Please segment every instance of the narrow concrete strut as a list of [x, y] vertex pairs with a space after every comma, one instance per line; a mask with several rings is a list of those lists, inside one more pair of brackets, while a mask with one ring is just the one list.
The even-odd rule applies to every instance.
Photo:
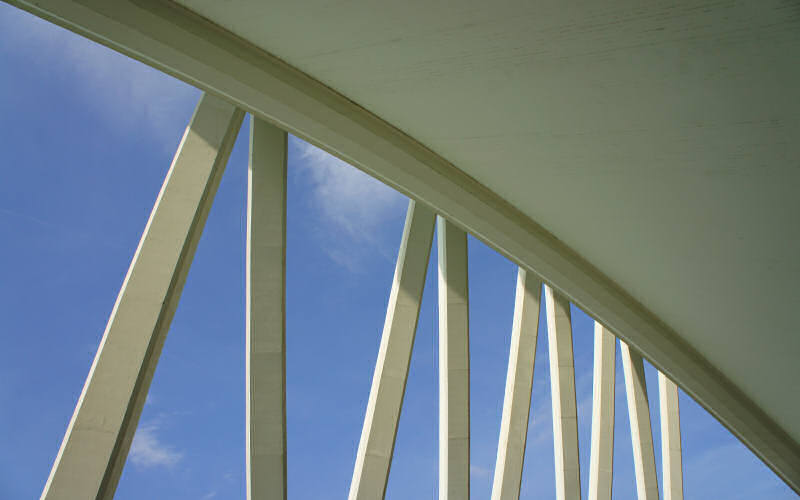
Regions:
[[626, 343], [620, 341], [620, 347], [625, 381], [633, 450], [637, 491], [639, 500], [658, 500], [658, 487], [655, 463], [653, 442], [643, 359], [639, 354], [630, 350]]
[[589, 500], [611, 500], [612, 496], [614, 439], [615, 413], [615, 378], [616, 356], [615, 352], [616, 338], [598, 322], [595, 322], [594, 343], [593, 395], [589, 491]]
[[572, 330], [569, 300], [552, 290], [549, 286], [545, 284], [544, 289], [548, 334], [549, 360], [553, 422], [556, 496], [557, 500], [581, 500], [580, 473], [578, 445], [577, 415], [574, 373], [574, 363], [572, 339]]
[[157, 363], [211, 205], [244, 115], [243, 111], [214, 96], [204, 95], [200, 100], [171, 165], [120, 291], [92, 366], [42, 495], [45, 500], [112, 499], [128, 453]]
[[541, 290], [541, 281], [533, 274], [519, 267], [517, 281], [511, 343], [500, 432], [491, 499], [496, 500], [515, 500], [519, 498], [528, 426], [537, 337], [538, 333]]
[[247, 453], [246, 458], [247, 500], [285, 500], [287, 496], [286, 387], [285, 319], [286, 241], [287, 133], [256, 117], [251, 116], [250, 139], [250, 154], [248, 174], [246, 273], [246, 333], [247, 353], [246, 364], [247, 408], [246, 415]]
[[682, 448], [681, 442], [678, 392], [677, 386], [663, 374], [659, 372], [659, 390], [662, 458], [662, 464], [664, 500], [683, 500]]
[[437, 238], [439, 279], [438, 283], [439, 305], [439, 500], [468, 500], [470, 495], [470, 459], [469, 330], [467, 234], [439, 215]]
[[435, 222], [435, 213], [426, 206], [411, 200], [409, 204], [382, 336], [367, 407], [349, 494], [349, 500], [375, 500], [384, 498], [406, 383], [430, 253]]

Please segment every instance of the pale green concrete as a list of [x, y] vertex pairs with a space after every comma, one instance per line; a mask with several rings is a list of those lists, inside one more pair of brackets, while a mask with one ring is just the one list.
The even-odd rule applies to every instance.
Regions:
[[187, 128], [153, 209], [113, 309], [99, 348], [42, 496], [42, 500], [112, 499], [127, 456], [159, 357], [209, 211], [244, 114], [229, 103], [211, 95], [203, 95]]
[[592, 414], [590, 460], [589, 500], [612, 500], [614, 439], [615, 417], [615, 377], [616, 359], [615, 354], [616, 338], [598, 322], [595, 322], [594, 335], [593, 401]]
[[246, 425], [247, 455], [246, 472], [248, 500], [287, 500], [286, 381], [286, 349], [285, 331], [287, 143], [287, 133], [256, 117], [251, 117], [249, 166], [248, 171], [246, 274], [246, 388], [247, 392]]
[[638, 353], [630, 350], [626, 343], [620, 341], [620, 348], [625, 382], [633, 451], [637, 494], [639, 500], [658, 500], [659, 496], [651, 422], [643, 359]]
[[540, 302], [542, 283], [536, 276], [519, 267], [517, 279], [511, 342], [496, 462], [491, 496], [491, 500], [515, 500], [519, 499], [527, 436], [539, 319]]
[[439, 500], [468, 500], [470, 496], [470, 392], [469, 349], [469, 307], [467, 234], [439, 215], [437, 223], [439, 320]]
[[408, 372], [432, 242], [436, 215], [430, 208], [410, 200], [405, 225], [389, 299], [381, 341], [368, 401], [349, 494], [349, 500], [379, 500], [384, 497], [389, 474]]
[[678, 387], [663, 374], [658, 373], [659, 389], [661, 440], [663, 488], [663, 500], [683, 500], [683, 486], [682, 453], [680, 425]]
[[[367, 0], [338, 3], [316, 0], [275, 5], [257, 0], [239, 0], [236, 5], [205, 0], [177, 1], [314, 77], [397, 127], [453, 164], [544, 227], [594, 265], [665, 322], [800, 442], [800, 398], [785, 398], [785, 391], [773, 389], [800, 377], [800, 345], [795, 312], [800, 301], [800, 269], [795, 265], [800, 251], [800, 195], [800, 97], [800, 21], [794, 1], [776, 0], [753, 2], [617, 0], [566, 5], [560, 2], [471, 2], [419, 1], [389, 3], [375, 10]], [[597, 318], [650, 357], [648, 351], [611, 314]], [[544, 277], [564, 292], [569, 282]], [[765, 283], [758, 293], [752, 293], [753, 283]], [[669, 367], [672, 380], [682, 373]]]
[[545, 285], [544, 290], [548, 331], [548, 344], [553, 424], [556, 496], [556, 500], [580, 500], [581, 493], [576, 400], [571, 318], [569, 300]]

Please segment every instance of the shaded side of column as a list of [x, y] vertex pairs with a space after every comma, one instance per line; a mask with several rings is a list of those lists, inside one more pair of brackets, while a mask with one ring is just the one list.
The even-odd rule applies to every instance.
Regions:
[[349, 494], [349, 500], [376, 500], [384, 497], [392, 458], [398, 423], [400, 415], [428, 264], [435, 222], [435, 214], [430, 208], [411, 200], [409, 206], [389, 300], [386, 317], [367, 407]]
[[250, 139], [250, 154], [248, 172], [246, 271], [246, 393], [246, 435], [247, 448], [246, 462], [247, 500], [285, 500], [287, 496], [286, 389], [285, 315], [286, 241], [287, 133], [258, 118], [251, 116]]
[[659, 371], [659, 386], [662, 459], [663, 485], [664, 500], [683, 500], [682, 448], [681, 441], [679, 409], [678, 386]]
[[614, 439], [615, 411], [615, 396], [616, 338], [598, 322], [595, 321], [594, 344], [593, 393], [589, 492], [589, 500], [611, 500], [612, 496]]
[[541, 281], [534, 275], [520, 268], [517, 279], [511, 343], [497, 456], [492, 487], [492, 500], [515, 500], [519, 498], [528, 427], [534, 366], [538, 331], [541, 290]]
[[574, 374], [574, 364], [570, 307], [569, 300], [552, 290], [549, 286], [545, 285], [544, 290], [546, 305], [552, 407], [555, 466], [556, 496], [557, 500], [580, 500], [580, 472], [578, 448], [577, 413]]
[[470, 428], [469, 319], [467, 234], [439, 215], [437, 221], [439, 321], [439, 500], [468, 500], [470, 495]]
[[152, 211], [113, 309], [96, 356], [42, 496], [46, 500], [108, 499], [112, 498], [127, 457], [150, 384], [158, 360], [212, 202], [245, 113], [222, 99], [203, 94], [186, 130]]
[[629, 413], [634, 460], [637, 491], [639, 500], [658, 500], [658, 486], [655, 462], [651, 423], [643, 360], [640, 354], [630, 350], [624, 342], [620, 341], [621, 355], [625, 380], [627, 401]]

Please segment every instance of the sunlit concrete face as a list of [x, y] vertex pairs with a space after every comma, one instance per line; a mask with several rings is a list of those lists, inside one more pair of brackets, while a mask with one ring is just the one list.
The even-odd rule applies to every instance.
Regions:
[[554, 292], [549, 286], [544, 286], [546, 308], [551, 393], [553, 416], [554, 452], [556, 477], [556, 498], [560, 500], [573, 499], [580, 500], [581, 492], [578, 435], [578, 422], [575, 386], [575, 368], [573, 350], [572, 326], [569, 300]]
[[800, 85], [800, 19], [786, 2], [641, 4], [632, 0], [568, 6], [555, 2], [456, 3], [444, 2], [394, 3], [377, 8], [368, 2], [331, 3], [316, 1], [277, 5], [245, 0], [236, 3], [180, 0], [186, 6], [334, 88], [406, 132], [503, 197], [577, 251], [683, 336], [799, 442], [798, 398], [785, 398], [785, 381], [797, 378], [800, 343], [794, 317], [800, 294], [796, 257], [800, 252], [800, 199], [795, 195], [800, 179], [796, 166], [800, 155], [800, 99], [792, 99]]
[[128, 455], [153, 375], [184, 285], [197, 245], [244, 115], [243, 111], [215, 96], [203, 95], [185, 132], [146, 226], [111, 314], [96, 356], [42, 495], [43, 500], [69, 500], [87, 498], [112, 499]]
[[402, 240], [398, 254], [380, 346], [366, 410], [349, 493], [348, 500], [370, 500], [384, 497], [390, 469], [404, 395], [432, 242], [436, 215], [431, 209], [412, 200], [409, 204]]
[[491, 496], [492, 500], [513, 500], [519, 498], [527, 438], [539, 321], [540, 300], [542, 284], [536, 277], [522, 269], [518, 269], [511, 340], [499, 439]]
[[439, 500], [470, 499], [470, 381], [468, 256], [467, 233], [440, 216], [437, 220], [439, 343]]
[[257, 118], [251, 117], [250, 130], [250, 154], [248, 170], [246, 276], [246, 332], [247, 354], [246, 363], [247, 407], [246, 418], [247, 454], [246, 458], [247, 500], [287, 500], [286, 340], [285, 336], [287, 153], [288, 141], [286, 132]]

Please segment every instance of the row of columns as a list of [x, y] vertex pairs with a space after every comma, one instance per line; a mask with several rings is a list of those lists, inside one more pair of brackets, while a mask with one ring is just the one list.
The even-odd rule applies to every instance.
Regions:
[[[409, 207], [391, 295], [349, 496], [350, 500], [384, 498], [410, 361], [414, 332], [389, 325], [397, 313], [396, 289], [405, 287], [409, 294], [407, 326], [416, 327], [427, 265], [416, 262], [413, 286], [403, 285], [404, 259], [429, 258], [434, 218], [432, 213], [411, 201]], [[469, 498], [469, 344], [466, 234], [444, 218], [438, 217], [439, 279], [439, 499]], [[530, 409], [542, 283], [520, 267], [518, 273], [511, 345], [492, 493], [492, 500], [519, 498]], [[553, 420], [556, 496], [560, 500], [581, 498], [576, 399], [570, 302], [544, 284]], [[589, 498], [611, 499], [613, 468], [615, 384], [615, 336], [596, 321], [591, 455]], [[642, 358], [620, 341], [631, 427], [638, 495], [640, 499], [659, 498], [649, 410]], [[677, 387], [659, 372], [664, 472], [664, 496], [668, 499], [682, 499], [682, 480]], [[390, 389], [382, 389], [381, 381], [389, 364], [398, 382]], [[416, 234], [421, 244], [414, 254], [407, 252]], [[414, 230], [417, 217], [425, 221], [425, 230]]]
[[[129, 269], [42, 496], [46, 500], [83, 498], [112, 499], [129, 450], [152, 377], [213, 199], [245, 113], [213, 95], [202, 96], [177, 151]], [[469, 313], [466, 233], [424, 205], [410, 200], [349, 494], [350, 500], [383, 498], [386, 491], [435, 226], [438, 230], [439, 334], [439, 466], [440, 500], [469, 498], [470, 462], [469, 352]], [[246, 373], [247, 499], [287, 499], [285, 303], [287, 133], [253, 116], [251, 122], [248, 179], [246, 270]], [[522, 268], [518, 270], [511, 344], [492, 493], [492, 500], [519, 498], [530, 408], [542, 282]], [[579, 499], [581, 494], [570, 302], [545, 284], [557, 499]], [[594, 385], [589, 499], [610, 499], [613, 464], [615, 337], [598, 323], [595, 329]], [[621, 342], [639, 499], [659, 497], [642, 358]], [[682, 499], [682, 481], [677, 386], [659, 373], [665, 499]]]

